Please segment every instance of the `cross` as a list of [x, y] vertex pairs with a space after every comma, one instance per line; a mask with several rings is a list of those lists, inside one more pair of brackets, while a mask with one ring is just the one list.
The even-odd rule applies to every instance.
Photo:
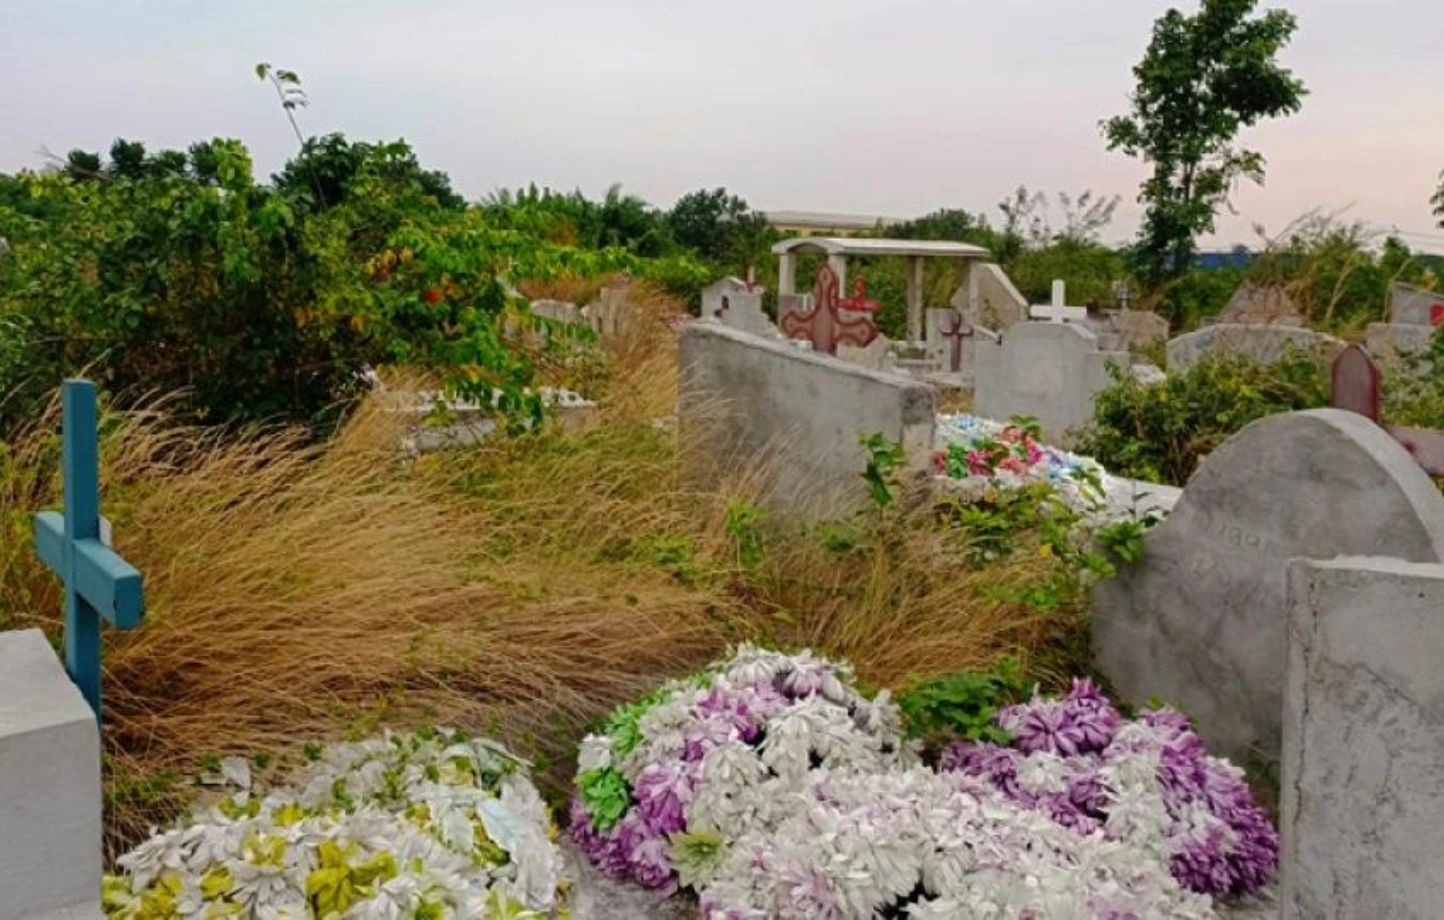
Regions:
[[939, 321], [937, 328], [940, 337], [951, 341], [949, 361], [949, 371], [955, 373], [961, 370], [962, 340], [973, 335], [975, 330], [965, 321], [961, 312], [954, 308], [947, 312], [952, 322], [946, 327]]
[[142, 575], [102, 541], [98, 486], [98, 445], [95, 385], [88, 380], [70, 379], [62, 387], [64, 512], [40, 511], [35, 518], [35, 548], [42, 561], [63, 579], [65, 594], [65, 668], [100, 721], [101, 708], [100, 665], [101, 646], [100, 617], [119, 629], [131, 629], [139, 625], [143, 612]]
[[1087, 316], [1087, 310], [1083, 307], [1065, 306], [1065, 283], [1061, 280], [1054, 280], [1052, 284], [1052, 293], [1051, 304], [1047, 306], [1033, 305], [1030, 309], [1030, 317], [1035, 318], [1047, 319], [1053, 322], [1063, 322], [1067, 320], [1082, 320]]
[[[854, 297], [844, 300], [839, 298], [839, 284], [837, 276], [830, 266], [824, 265], [819, 269], [815, 282], [812, 309], [806, 313], [786, 312], [780, 318], [780, 325], [784, 333], [794, 339], [804, 338], [812, 342], [814, 350], [835, 356], [838, 344], [846, 343], [865, 348], [877, 338], [878, 330], [872, 316], [880, 307], [876, 302], [867, 300], [865, 281], [860, 278], [854, 288]], [[856, 312], [855, 316], [845, 317], [840, 313], [843, 309]]]

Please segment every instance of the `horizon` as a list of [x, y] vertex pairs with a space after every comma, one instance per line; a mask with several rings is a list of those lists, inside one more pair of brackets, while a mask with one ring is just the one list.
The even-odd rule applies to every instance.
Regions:
[[[694, 189], [725, 187], [758, 210], [915, 217], [943, 208], [962, 208], [998, 223], [997, 204], [1021, 184], [1040, 192], [1121, 196], [1116, 219], [1100, 236], [1109, 245], [1132, 238], [1141, 210], [1135, 199], [1145, 165], [1106, 150], [1097, 122], [1123, 111], [1153, 20], [1172, 4], [1153, 0], [1083, 4], [1038, 0], [1001, 9], [909, 0], [880, 9], [857, 0], [766, 5], [749, 0], [722, 9], [654, 0], [503, 2], [480, 9], [449, 0], [420, 0], [404, 10], [372, 0], [349, 4], [342, 15], [317, 3], [198, 9], [177, 0], [122, 7], [93, 0], [63, 0], [38, 9], [0, 11], [0, 56], [27, 79], [7, 81], [0, 171], [43, 166], [43, 151], [106, 150], [117, 136], [142, 141], [151, 149], [178, 148], [212, 136], [239, 137], [253, 153], [257, 177], [275, 172], [297, 147], [273, 91], [252, 72], [260, 60], [299, 72], [312, 104], [297, 115], [304, 133], [373, 141], [406, 138], [424, 167], [444, 171], [467, 200], [529, 184], [598, 197], [613, 183], [661, 208]], [[1428, 205], [1444, 164], [1444, 122], [1431, 95], [1433, 38], [1444, 24], [1444, 9], [1426, 0], [1382, 0], [1364, 16], [1346, 0], [1293, 3], [1300, 27], [1281, 58], [1310, 88], [1301, 113], [1244, 130], [1239, 141], [1267, 158], [1267, 184], [1240, 186], [1199, 249], [1258, 248], [1257, 224], [1271, 237], [1307, 212], [1337, 213], [1378, 233], [1397, 232], [1415, 249], [1444, 254], [1444, 234]]]

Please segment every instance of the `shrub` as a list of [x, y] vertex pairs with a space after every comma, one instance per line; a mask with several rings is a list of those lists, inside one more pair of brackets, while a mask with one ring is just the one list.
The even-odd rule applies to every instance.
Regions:
[[1273, 413], [1315, 408], [1330, 404], [1329, 371], [1310, 357], [1294, 351], [1273, 364], [1263, 364], [1241, 356], [1206, 355], [1186, 373], [1169, 375], [1161, 384], [1142, 385], [1121, 369], [1112, 369], [1113, 384], [1095, 396], [1095, 415], [1080, 441], [1079, 450], [1095, 458], [1114, 474], [1182, 486], [1209, 452], [1249, 422]]

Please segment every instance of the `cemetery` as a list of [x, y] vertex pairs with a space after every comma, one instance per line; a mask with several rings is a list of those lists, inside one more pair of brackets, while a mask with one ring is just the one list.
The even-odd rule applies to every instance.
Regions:
[[[1104, 242], [1121, 195], [1047, 195], [1021, 186], [990, 215], [949, 206], [908, 220], [757, 211], [725, 188], [701, 188], [660, 209], [614, 184], [600, 199], [531, 184], [468, 197], [402, 141], [373, 143], [302, 130], [308, 95], [295, 71], [254, 67], [299, 144], [268, 179], [241, 141], [218, 138], [167, 151], [124, 139], [0, 175], [0, 920], [461, 920], [872, 920], [1336, 920], [1440, 917], [1444, 877], [1444, 258], [1316, 212], [1220, 266], [1200, 254], [1239, 179], [1262, 180], [1264, 157], [1234, 144], [1240, 129], [1299, 109], [1305, 85], [1274, 59], [1297, 27], [1287, 11], [1203, 0], [1157, 19], [1124, 114], [1095, 124], [1110, 150], [1147, 163], [1132, 243]], [[647, 156], [678, 156], [658, 132]], [[1444, 185], [1428, 201], [1444, 221]]]

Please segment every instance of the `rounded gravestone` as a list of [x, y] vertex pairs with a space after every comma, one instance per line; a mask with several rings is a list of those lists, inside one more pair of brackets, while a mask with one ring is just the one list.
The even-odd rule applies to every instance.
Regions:
[[1233, 758], [1279, 759], [1286, 635], [1285, 583], [1287, 562], [1292, 558], [1330, 559], [1340, 555], [1389, 556], [1416, 562], [1444, 561], [1444, 499], [1403, 447], [1366, 417], [1332, 408], [1270, 416], [1248, 425], [1213, 452], [1192, 477], [1168, 519], [1145, 536], [1143, 558], [1093, 589], [1092, 645], [1098, 666], [1125, 698], [1137, 704], [1156, 696], [1183, 709], [1208, 742]]

